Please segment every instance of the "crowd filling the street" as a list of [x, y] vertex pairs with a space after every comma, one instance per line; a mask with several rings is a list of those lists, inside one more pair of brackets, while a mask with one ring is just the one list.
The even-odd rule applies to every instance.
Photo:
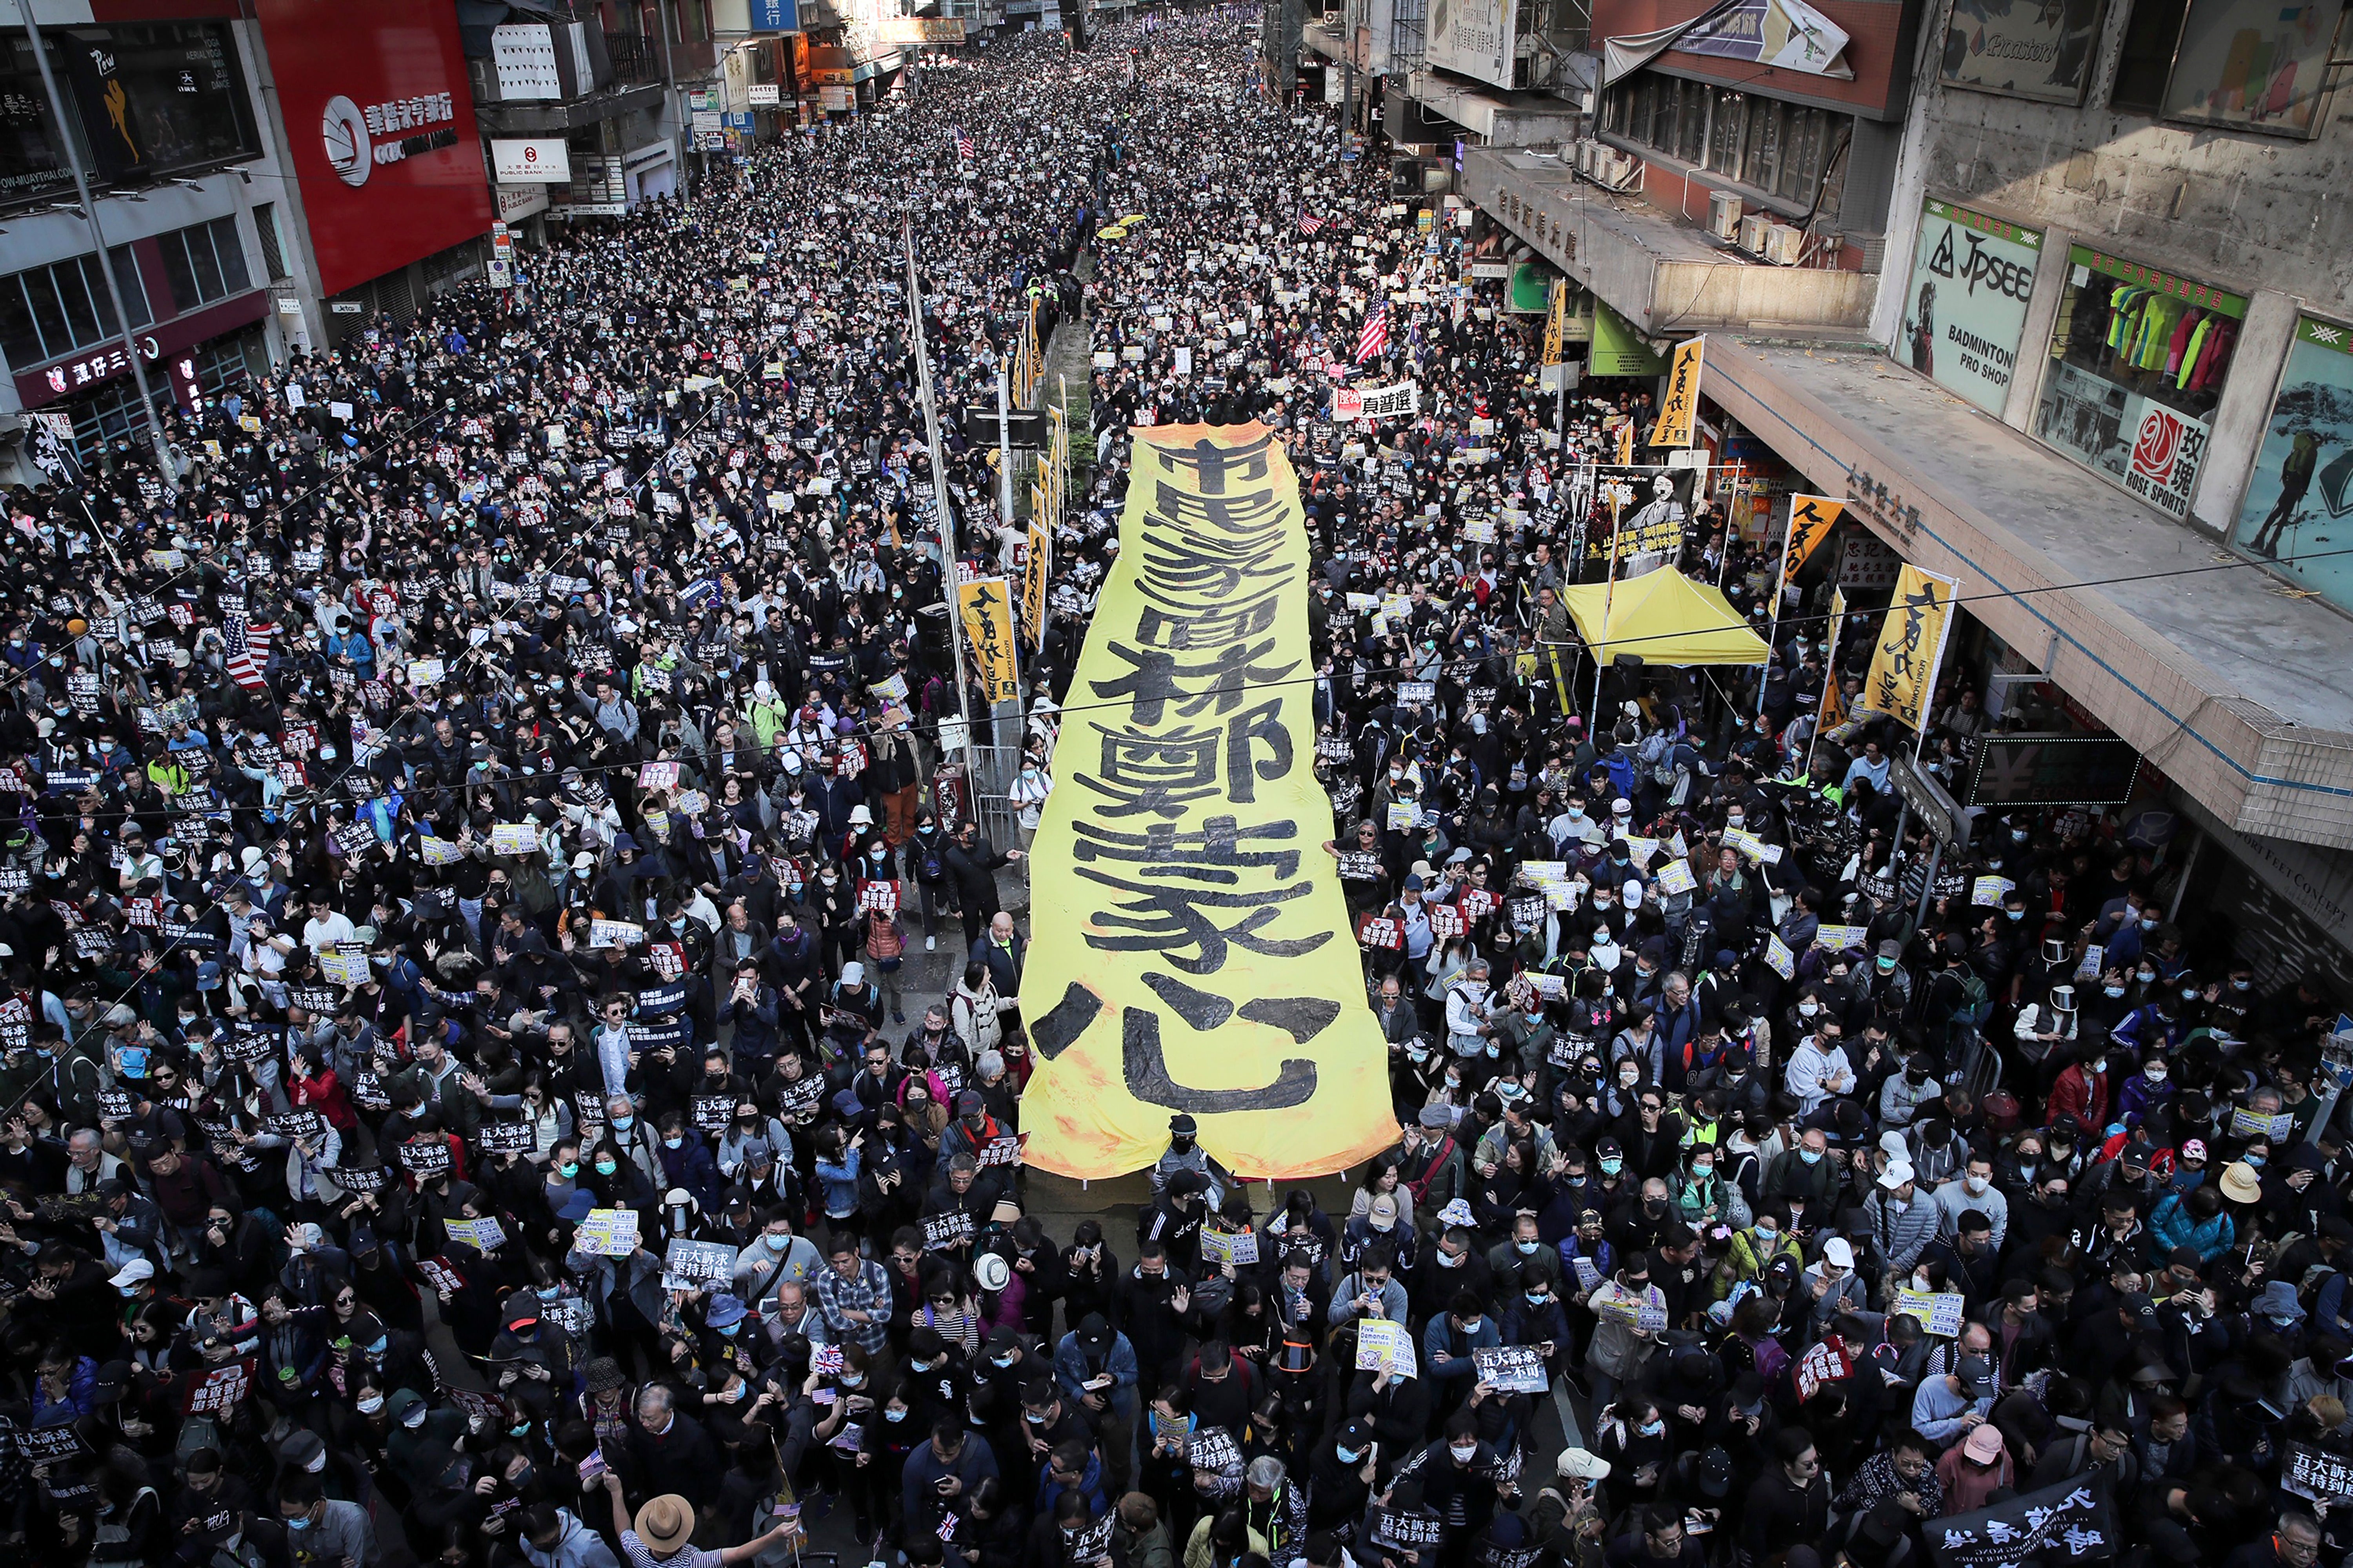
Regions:
[[[944, 1568], [1965, 1568], [2066, 1560], [2295, 1568], [2343, 1558], [2353, 1482], [2352, 1177], [2322, 1050], [2341, 1003], [2325, 974], [2271, 988], [2176, 925], [2184, 868], [2144, 815], [2082, 806], [1932, 811], [2006, 723], [1919, 647], [1902, 709], [1881, 702], [1882, 612], [1852, 614], [1787, 531], [1739, 529], [1701, 469], [1669, 461], [1658, 378], [1546, 385], [1547, 315], [1509, 309], [1500, 241], [1454, 200], [1404, 191], [1330, 110], [1269, 90], [1254, 8], [1220, 6], [930, 52], [879, 105], [708, 165], [683, 193], [563, 230], [501, 289], [467, 286], [175, 415], [173, 472], [129, 442], [74, 482], [11, 491], [1, 599], [0, 1554], [14, 1562], [239, 1568], [854, 1563]], [[1023, 984], [1032, 949], [1105, 918], [1032, 894], [1076, 779], [1139, 763], [1056, 745], [1078, 717], [1164, 701], [1075, 677], [1120, 553], [1130, 474], [1160, 427], [1257, 432], [1295, 480], [1309, 553], [1303, 664], [1211, 646], [1226, 697], [1288, 688], [1310, 701], [1318, 811], [1296, 849], [1345, 927], [1300, 963], [1358, 986], [1387, 1058], [1386, 1149], [1340, 1173], [1229, 1168], [1212, 1112], [1175, 1111], [1132, 1205], [1026, 1165], [1024, 1086], [1071, 1046]], [[1626, 600], [1681, 578], [1763, 662], [1686, 665], [1639, 633], [1596, 651], [1572, 599]], [[1006, 367], [1072, 422], [1065, 494], [1032, 531], [995, 420]], [[968, 581], [1008, 584], [1008, 690], [945, 607]]]

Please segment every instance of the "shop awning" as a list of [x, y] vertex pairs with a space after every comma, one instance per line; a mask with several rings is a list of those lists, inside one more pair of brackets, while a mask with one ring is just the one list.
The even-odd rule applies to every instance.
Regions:
[[[1770, 654], [1766, 643], [1749, 629], [1719, 590], [1695, 583], [1672, 568], [1662, 568], [1632, 579], [1570, 586], [1561, 595], [1582, 637], [1602, 660], [1621, 653], [1638, 654], [1648, 664], [1676, 666], [1712, 665], [1752, 666], [1766, 663]], [[1606, 603], [1608, 625], [1602, 625]]]

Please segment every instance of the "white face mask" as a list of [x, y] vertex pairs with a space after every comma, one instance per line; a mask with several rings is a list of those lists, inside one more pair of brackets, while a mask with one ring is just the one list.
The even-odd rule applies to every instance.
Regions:
[[1966, 1189], [1972, 1194], [1982, 1194], [1987, 1189], [1989, 1184], [1989, 1178], [1972, 1174], [1964, 1177]]

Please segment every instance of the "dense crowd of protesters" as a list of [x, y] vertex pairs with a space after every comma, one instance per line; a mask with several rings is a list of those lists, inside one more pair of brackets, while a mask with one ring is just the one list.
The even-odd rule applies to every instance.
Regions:
[[[1866, 718], [1815, 732], [1825, 683], [1857, 693], [1870, 640], [1825, 621], [1810, 576], [1776, 600], [1774, 539], [1739, 537], [1687, 477], [1635, 498], [1647, 560], [1615, 564], [1593, 467], [1647, 395], [1596, 384], [1568, 409], [1535, 386], [1542, 324], [1467, 278], [1480, 233], [1449, 203], [1398, 199], [1324, 110], [1273, 104], [1249, 63], [1251, 16], [1152, 13], [1080, 52], [1031, 35], [929, 64], [881, 110], [763, 148], [691, 193], [528, 257], [513, 291], [462, 290], [181, 416], [174, 487], [131, 454], [78, 483], [12, 496], [0, 785], [13, 793], [1, 1026], [22, 1096], [0, 1129], [0, 1544], [38, 1563], [246, 1564], [784, 1563], [838, 1515], [865, 1552], [923, 1568], [1887, 1568], [1953, 1549], [1938, 1522], [2055, 1488], [2096, 1495], [2094, 1556], [2283, 1568], [2343, 1554], [2337, 1499], [2311, 1479], [2353, 1457], [2344, 1160], [2318, 1051], [2337, 1011], [2317, 979], [2272, 990], [2171, 923], [2181, 871], [2146, 819], [2080, 809], [1989, 812], [1939, 850], [1888, 784], [1898, 752], [1951, 778], [1997, 721], [1968, 689], [1941, 693], [1925, 739]], [[1335, 1200], [1236, 1180], [1177, 1117], [1140, 1216], [1051, 1236], [1024, 1206], [1019, 931], [953, 760], [962, 715], [1027, 758], [1010, 793], [1025, 841], [1050, 791], [1057, 707], [1112, 552], [1133, 425], [1261, 418], [1291, 446], [1314, 529], [1317, 752], [1402, 1135]], [[972, 569], [1014, 568], [990, 447], [965, 436], [1032, 313], [1089, 337], [1092, 419], [1025, 720], [992, 727], [946, 657], [934, 460]], [[1745, 680], [1589, 669], [1557, 590], [1647, 565], [1718, 584], [1776, 647]], [[927, 446], [911, 354], [903, 221], [947, 428]], [[1325, 417], [1327, 389], [1414, 383], [1413, 414], [1355, 427]], [[948, 986], [904, 984], [950, 920]]]

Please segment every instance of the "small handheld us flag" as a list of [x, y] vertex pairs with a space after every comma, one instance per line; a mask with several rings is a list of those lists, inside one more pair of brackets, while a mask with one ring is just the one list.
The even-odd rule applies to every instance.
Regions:
[[956, 139], [960, 161], [970, 162], [974, 155], [974, 142], [970, 137], [959, 132]]
[[222, 629], [225, 670], [237, 685], [248, 689], [267, 690], [268, 687], [250, 639], [250, 627], [242, 616], [231, 616], [225, 620]]
[[1324, 218], [1309, 214], [1303, 210], [1299, 222], [1299, 226], [1302, 233], [1312, 236], [1320, 231], [1326, 222]]
[[1386, 300], [1374, 303], [1368, 312], [1358, 335], [1354, 363], [1361, 364], [1383, 353], [1387, 346], [1388, 335], [1388, 307]]

